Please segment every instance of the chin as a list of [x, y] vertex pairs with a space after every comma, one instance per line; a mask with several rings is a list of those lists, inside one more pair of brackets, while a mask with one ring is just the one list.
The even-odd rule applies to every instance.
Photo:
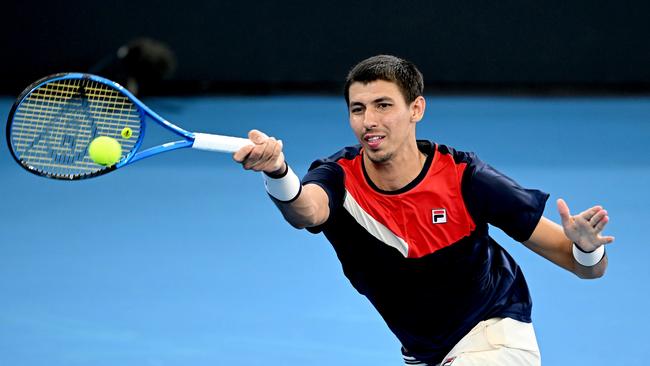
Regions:
[[392, 154], [388, 153], [367, 153], [368, 157], [371, 162], [376, 164], [380, 164], [385, 163], [391, 159], [392, 158]]

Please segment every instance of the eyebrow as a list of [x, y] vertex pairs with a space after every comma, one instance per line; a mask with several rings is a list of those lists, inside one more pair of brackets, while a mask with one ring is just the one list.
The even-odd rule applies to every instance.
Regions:
[[[387, 96], [383, 96], [378, 98], [377, 98], [372, 101], [371, 104], [377, 104], [385, 102], [393, 102], [393, 99]], [[366, 105], [361, 102], [357, 101], [354, 101], [350, 103], [350, 107], [355, 106], [364, 106]]]
[[373, 101], [374, 104], [378, 104], [384, 102], [393, 102], [393, 99], [389, 97], [385, 96], [378, 98]]

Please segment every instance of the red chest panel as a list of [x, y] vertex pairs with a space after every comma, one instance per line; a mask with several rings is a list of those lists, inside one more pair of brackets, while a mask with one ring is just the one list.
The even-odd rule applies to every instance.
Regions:
[[426, 175], [417, 185], [405, 192], [397, 194], [386, 194], [378, 192], [369, 185], [363, 174], [361, 153], [352, 160], [342, 159], [338, 160], [345, 173], [345, 187], [347, 196], [345, 208], [351, 211], [349, 202], [353, 202], [355, 212], [353, 215], [359, 224], [363, 226], [374, 236], [392, 246], [391, 241], [398, 241], [408, 248], [401, 252], [411, 259], [421, 257], [453, 244], [470, 234], [475, 229], [475, 225], [465, 206], [461, 191], [461, 182], [466, 163], [456, 164], [452, 156], [436, 152]]

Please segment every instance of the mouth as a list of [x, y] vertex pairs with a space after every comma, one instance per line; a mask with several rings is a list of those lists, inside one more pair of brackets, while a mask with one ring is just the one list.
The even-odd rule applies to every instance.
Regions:
[[367, 144], [369, 148], [373, 149], [377, 149], [382, 142], [385, 137], [386, 136], [376, 135], [366, 135], [362, 138]]

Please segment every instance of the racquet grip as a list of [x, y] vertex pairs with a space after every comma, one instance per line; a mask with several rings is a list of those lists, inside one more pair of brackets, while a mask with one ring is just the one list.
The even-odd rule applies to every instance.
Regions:
[[211, 151], [229, 153], [233, 153], [237, 151], [242, 147], [248, 145], [254, 145], [249, 139], [234, 137], [201, 133], [194, 133], [194, 141], [192, 147], [197, 149]]

